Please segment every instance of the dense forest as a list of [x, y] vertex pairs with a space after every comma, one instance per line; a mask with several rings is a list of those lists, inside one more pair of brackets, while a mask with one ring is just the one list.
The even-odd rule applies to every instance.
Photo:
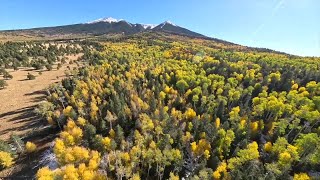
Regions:
[[[241, 46], [216, 42], [209, 40], [176, 36], [155, 36], [145, 33], [144, 36], [136, 35], [124, 38], [103, 41], [95, 48], [84, 50], [82, 58], [87, 61], [89, 65], [80, 69], [72, 76], [51, 88], [46, 102], [40, 104], [36, 111], [51, 125], [61, 131], [55, 142], [53, 149], [59, 168], [53, 169], [46, 167], [41, 168], [36, 175], [38, 179], [172, 179], [290, 179], [302, 180], [319, 177], [320, 169], [320, 83], [320, 58], [291, 56], [274, 52], [267, 52], [251, 49]], [[14, 163], [9, 151], [0, 148], [0, 162], [4, 168]], [[36, 46], [25, 52], [28, 56], [44, 56], [48, 60], [51, 54], [43, 54]], [[1, 60], [11, 56], [9, 52], [1, 53], [1, 47], [15, 48], [8, 44], [0, 47], [0, 64], [12, 66], [14, 64]], [[26, 147], [31, 152], [36, 148], [30, 142]], [[26, 62], [23, 57], [12, 62]], [[50, 52], [65, 52], [56, 48]], [[66, 50], [70, 51], [78, 51], [79, 49]]]

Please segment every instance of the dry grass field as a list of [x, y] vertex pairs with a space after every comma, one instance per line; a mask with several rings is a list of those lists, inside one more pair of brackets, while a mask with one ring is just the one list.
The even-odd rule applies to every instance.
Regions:
[[[64, 72], [68, 70], [67, 66], [70, 66], [70, 70], [77, 65], [75, 63], [71, 65], [67, 63], [61, 68], [58, 71], [55, 65], [53, 71], [43, 71], [41, 76], [37, 71], [35, 71], [31, 68], [22, 68], [17, 71], [9, 70], [8, 69], [9, 73], [13, 75], [13, 79], [7, 81], [8, 85], [4, 90], [0, 90], [0, 138], [5, 139], [9, 138], [11, 133], [14, 133], [18, 135], [22, 135], [39, 127], [41, 120], [34, 114], [33, 110], [41, 101], [45, 100], [45, 90], [50, 84], [55, 83], [61, 81], [64, 77], [66, 73]], [[27, 80], [27, 75], [28, 73], [32, 74], [36, 76], [36, 80]], [[67, 56], [71, 60], [75, 60], [80, 56], [78, 55], [76, 56]]]
[[[13, 79], [7, 81], [8, 85], [5, 89], [0, 90], [0, 139], [5, 140], [9, 138], [11, 134], [15, 134], [25, 138], [27, 140], [36, 143], [38, 150], [38, 155], [41, 154], [49, 148], [51, 142], [56, 136], [55, 132], [51, 132], [49, 128], [45, 128], [46, 125], [42, 119], [34, 113], [34, 108], [45, 99], [46, 88], [48, 88], [51, 84], [59, 82], [66, 76], [64, 72], [69, 71], [68, 66], [71, 70], [78, 65], [75, 64], [77, 63], [69, 64], [70, 59], [71, 61], [77, 60], [81, 55], [81, 54], [73, 56], [66, 56], [69, 60], [57, 71], [57, 65], [54, 66], [52, 71], [42, 71], [42, 75], [39, 75], [39, 71], [36, 71], [32, 68], [22, 68], [17, 71], [11, 69], [7, 69], [8, 72], [13, 75]], [[0, 171], [0, 179], [4, 178], [7, 179], [30, 179], [37, 170], [40, 156], [30, 156], [23, 155], [18, 158], [13, 166], [2, 171]], [[36, 80], [27, 80], [27, 74], [29, 73], [36, 76]]]

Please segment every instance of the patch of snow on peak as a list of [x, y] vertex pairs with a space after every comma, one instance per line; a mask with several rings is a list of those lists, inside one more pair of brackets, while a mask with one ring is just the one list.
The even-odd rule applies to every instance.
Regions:
[[110, 17], [106, 18], [101, 18], [87, 23], [90, 24], [101, 22], [106, 22], [110, 23], [122, 21], [122, 19], [118, 20], [114, 18]]
[[172, 26], [178, 26], [176, 25], [170, 21], [167, 21], [163, 22], [161, 25], [160, 23], [161, 27], [159, 28], [163, 28], [166, 24], [174, 25]]
[[177, 26], [175, 24], [170, 21], [165, 21], [165, 24], [169, 24], [175, 26]]
[[144, 29], [152, 29], [158, 25], [150, 24], [140, 24], [142, 25]]

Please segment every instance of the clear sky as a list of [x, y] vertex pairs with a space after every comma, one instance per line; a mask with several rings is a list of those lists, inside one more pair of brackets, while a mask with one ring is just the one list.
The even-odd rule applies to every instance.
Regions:
[[208, 36], [222, 39], [244, 45], [258, 47], [263, 47], [298, 55], [315, 56], [320, 56], [320, 0], [156, 0], [86, 0], [0, 0], [0, 30], [27, 28], [60, 25], [86, 22], [105, 17], [112, 17], [118, 19], [124, 19], [132, 23], [141, 23], [156, 24], [169, 20], [178, 25]]

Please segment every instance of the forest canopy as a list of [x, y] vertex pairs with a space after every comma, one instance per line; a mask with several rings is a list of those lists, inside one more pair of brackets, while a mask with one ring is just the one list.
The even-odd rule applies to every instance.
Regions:
[[320, 85], [319, 58], [304, 58], [282, 54], [253, 51], [244, 51], [236, 47], [206, 40], [170, 37], [169, 39], [131, 36], [133, 37], [104, 42], [100, 51], [86, 51], [84, 57], [91, 65], [80, 69], [73, 77], [65, 79], [59, 84], [50, 89], [48, 101], [39, 106], [38, 111], [53, 126], [63, 130], [55, 141], [54, 152], [59, 165], [58, 169], [43, 168], [38, 171], [37, 179], [65, 178], [74, 179], [177, 179], [181, 178], [202, 179], [308, 179], [318, 176], [320, 169], [320, 129], [319, 125], [320, 115]]

